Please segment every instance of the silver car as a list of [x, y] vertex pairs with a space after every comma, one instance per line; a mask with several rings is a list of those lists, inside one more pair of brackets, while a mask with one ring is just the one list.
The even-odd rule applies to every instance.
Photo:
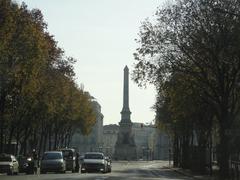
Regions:
[[97, 171], [99, 171], [103, 173], [106, 173], [107, 171], [107, 162], [103, 153], [97, 152], [89, 152], [85, 154], [84, 157], [83, 161], [81, 165], [81, 173]]
[[18, 174], [19, 170], [19, 164], [15, 156], [8, 154], [1, 154], [0, 157], [0, 173], [7, 173], [8, 175], [17, 174]]
[[58, 172], [65, 173], [66, 169], [66, 163], [63, 157], [63, 155], [61, 151], [48, 151], [43, 154], [43, 155], [40, 166], [40, 173], [45, 174], [43, 173], [52, 172]]

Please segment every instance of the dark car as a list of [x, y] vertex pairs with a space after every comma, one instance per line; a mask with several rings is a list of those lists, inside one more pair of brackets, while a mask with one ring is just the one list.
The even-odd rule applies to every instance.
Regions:
[[74, 171], [78, 172], [77, 168], [76, 167], [76, 160], [79, 160], [77, 159], [76, 158], [76, 153], [75, 149], [71, 148], [62, 148], [64, 149], [60, 149], [58, 150], [62, 151], [64, 159], [66, 162], [66, 170], [69, 171], [76, 172]]
[[23, 173], [30, 174], [34, 174], [34, 162], [32, 157], [21, 156], [17, 156], [19, 157], [17, 158], [19, 163], [19, 172], [21, 173], [25, 172]]
[[52, 172], [58, 172], [65, 173], [66, 169], [66, 164], [61, 151], [48, 151], [43, 154], [43, 155], [40, 166], [40, 173], [45, 174], [43, 173]]
[[19, 170], [19, 164], [15, 156], [10, 154], [1, 154], [0, 157], [0, 173], [7, 173], [9, 175], [18, 174]]
[[95, 152], [89, 152], [85, 154], [84, 157], [83, 161], [81, 165], [81, 173], [89, 172], [93, 172], [95, 171], [105, 173], [107, 172], [107, 162], [103, 153]]

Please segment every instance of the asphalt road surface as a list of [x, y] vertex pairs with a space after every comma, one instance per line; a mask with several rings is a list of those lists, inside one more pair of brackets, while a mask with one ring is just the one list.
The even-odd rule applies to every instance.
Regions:
[[51, 173], [46, 174], [28, 175], [21, 173], [17, 175], [8, 176], [4, 174], [1, 174], [0, 177], [1, 180], [75, 180], [79, 179], [86, 180], [138, 180], [154, 180], [158, 179], [163, 180], [192, 180], [191, 178], [183, 176], [179, 174], [168, 168], [168, 162], [164, 161], [143, 161], [131, 162], [124, 161], [120, 162], [112, 162], [112, 172], [104, 174], [100, 173], [84, 173], [86, 174], [76, 173], [66, 172], [65, 174], [61, 174]]

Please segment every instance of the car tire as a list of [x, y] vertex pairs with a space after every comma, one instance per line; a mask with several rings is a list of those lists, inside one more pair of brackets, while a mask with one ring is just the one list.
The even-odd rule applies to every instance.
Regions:
[[81, 170], [81, 173], [86, 173], [86, 171]]
[[79, 169], [81, 168], [77, 168], [73, 171], [76, 173], [79, 173]]
[[18, 168], [16, 172], [14, 172], [14, 175], [18, 175], [19, 171]]
[[40, 171], [40, 174], [46, 174], [46, 171]]
[[6, 174], [9, 175], [13, 175], [13, 169], [12, 169]]
[[65, 174], [66, 172], [66, 170], [61, 171], [62, 174]]

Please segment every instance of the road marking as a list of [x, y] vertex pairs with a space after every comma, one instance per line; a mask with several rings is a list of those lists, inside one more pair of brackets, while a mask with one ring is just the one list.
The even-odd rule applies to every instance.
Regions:
[[100, 180], [107, 179], [109, 177], [98, 177], [94, 180]]

